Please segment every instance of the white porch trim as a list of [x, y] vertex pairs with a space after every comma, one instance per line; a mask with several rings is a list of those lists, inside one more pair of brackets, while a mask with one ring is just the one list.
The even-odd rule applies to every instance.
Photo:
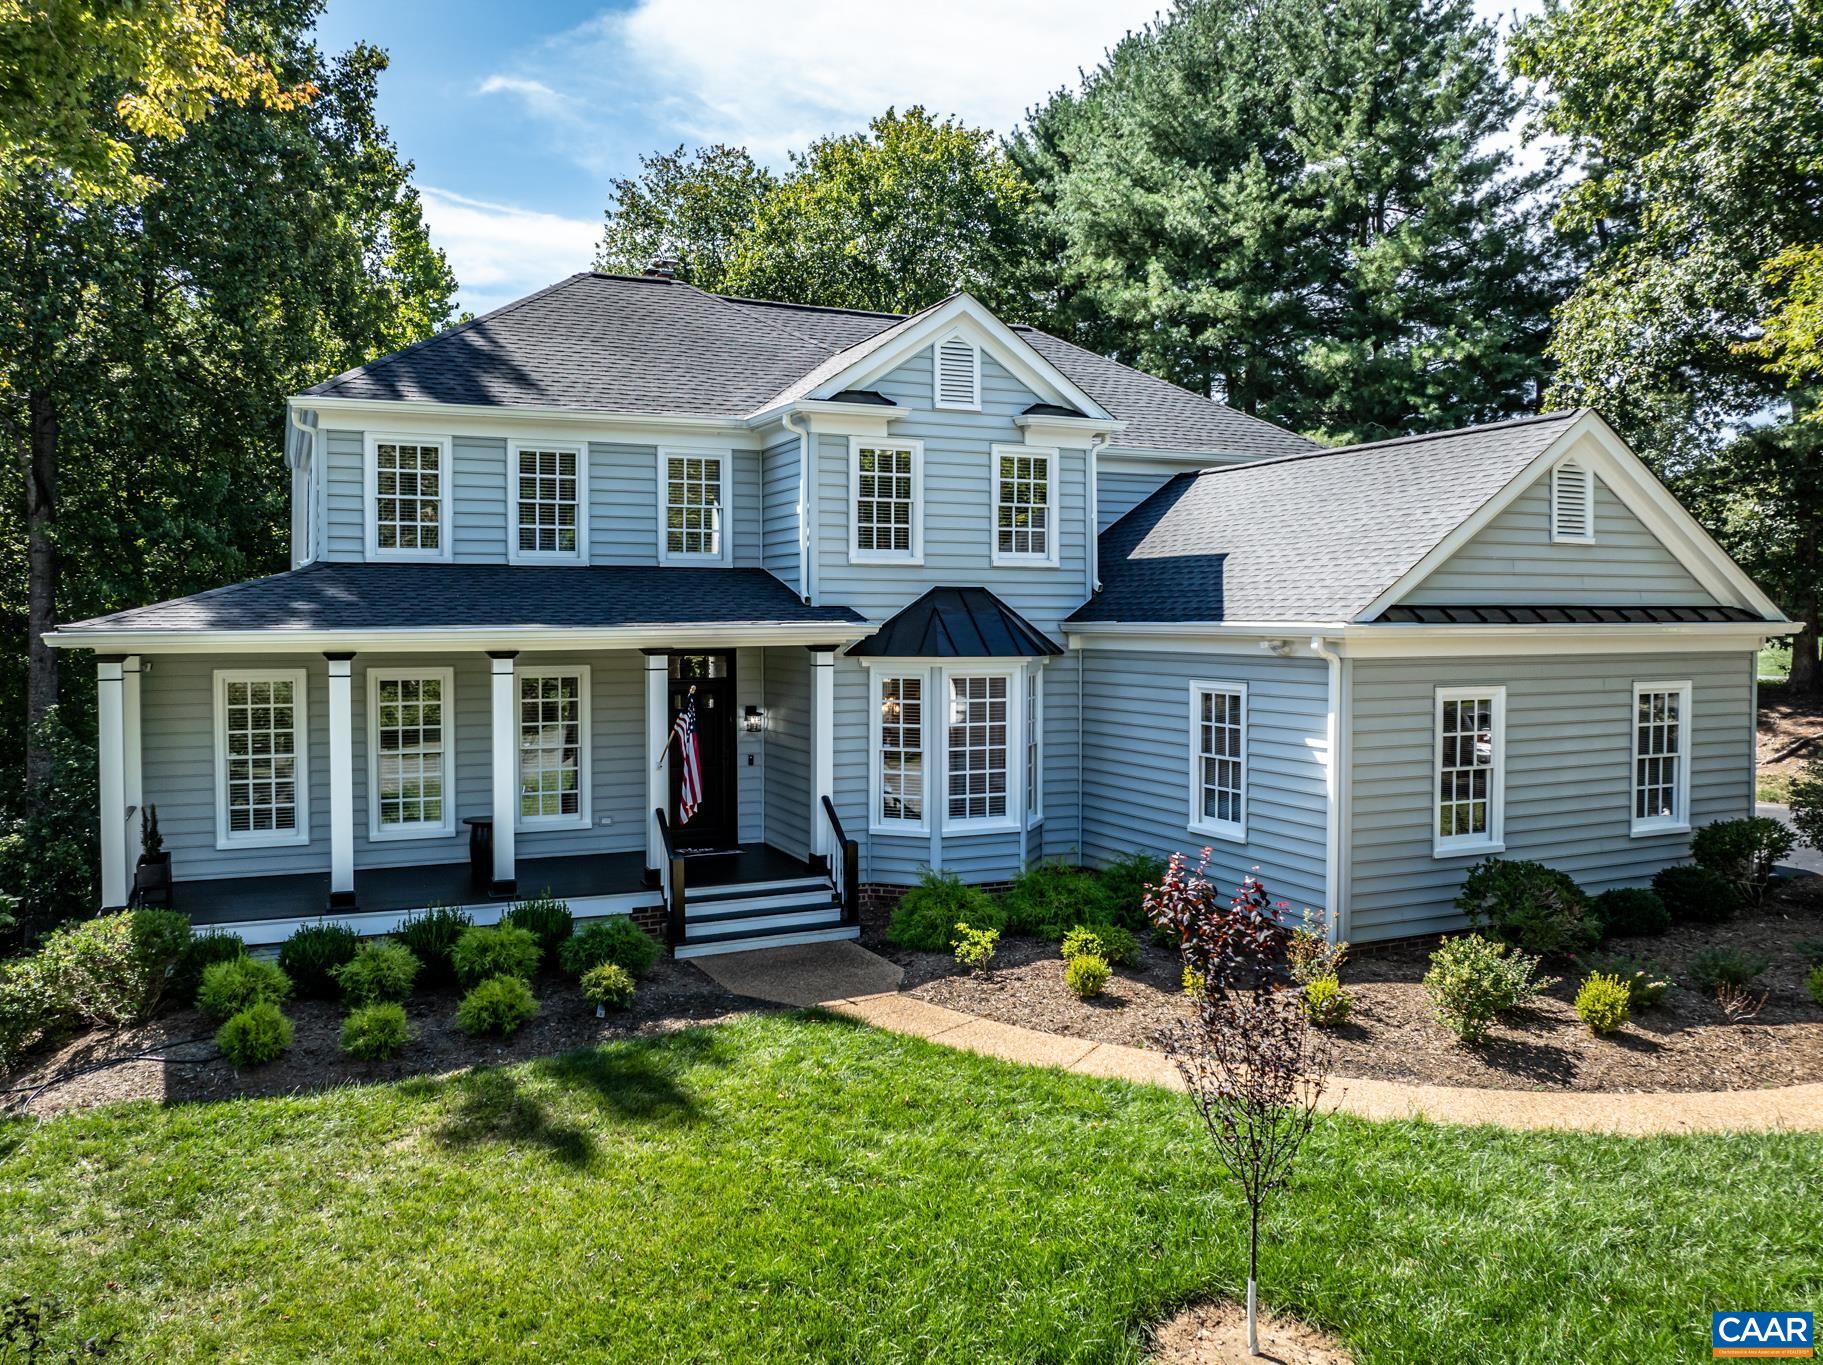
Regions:
[[330, 907], [347, 908], [355, 905], [352, 731], [352, 655], [335, 655], [327, 658], [331, 870]]
[[100, 893], [102, 910], [125, 907], [130, 887], [126, 832], [126, 757], [122, 662], [118, 659], [97, 662], [97, 702], [99, 759]]
[[495, 891], [512, 890], [516, 875], [515, 845], [517, 797], [517, 766], [518, 734], [514, 654], [501, 652], [491, 655], [491, 743], [492, 813], [493, 817], [492, 876]]
[[659, 829], [656, 812], [669, 804], [668, 767], [665, 762], [669, 731], [668, 701], [669, 655], [665, 653], [652, 653], [645, 656], [646, 797], [642, 816], [646, 834], [646, 865], [648, 872], [662, 870], [664, 863], [663, 839]]
[[811, 685], [811, 747], [812, 771], [809, 845], [812, 863], [821, 858], [826, 862], [831, 853], [829, 821], [823, 807], [824, 797], [833, 798], [834, 742], [834, 650], [819, 649], [812, 652]]

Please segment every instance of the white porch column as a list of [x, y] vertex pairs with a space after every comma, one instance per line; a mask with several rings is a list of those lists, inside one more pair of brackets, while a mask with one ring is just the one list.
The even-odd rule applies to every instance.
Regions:
[[328, 742], [329, 764], [331, 877], [329, 906], [334, 909], [349, 909], [355, 907], [353, 802], [354, 780], [352, 749], [352, 654], [326, 654], [328, 678]]
[[810, 850], [813, 862], [821, 860], [825, 865], [831, 853], [829, 820], [823, 806], [823, 798], [833, 796], [834, 649], [816, 646], [812, 651], [811, 686], [811, 772]]
[[646, 832], [646, 869], [648, 882], [655, 884], [662, 869], [664, 852], [655, 812], [666, 806], [669, 799], [668, 768], [664, 762], [670, 729], [668, 698], [669, 654], [650, 652], [645, 655], [646, 785], [643, 819]]
[[[129, 817], [135, 817], [143, 804], [141, 705], [142, 662], [140, 656], [128, 656], [122, 663], [123, 735], [124, 749], [124, 799]], [[129, 859], [130, 864], [137, 862], [135, 853]], [[129, 832], [128, 842], [131, 849], [132, 838]]]
[[100, 893], [102, 909], [125, 907], [130, 889], [126, 831], [125, 768], [125, 735], [122, 662], [116, 658], [97, 662], [97, 691], [99, 770]]
[[491, 891], [497, 895], [510, 895], [516, 892], [515, 828], [518, 799], [518, 734], [514, 652], [491, 653], [493, 866]]

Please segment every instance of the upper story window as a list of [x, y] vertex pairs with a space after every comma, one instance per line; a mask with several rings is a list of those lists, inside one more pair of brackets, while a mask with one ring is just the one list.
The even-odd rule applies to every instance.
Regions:
[[994, 486], [992, 562], [996, 564], [1034, 563], [1053, 565], [1057, 564], [1057, 452], [1047, 448], [993, 445]]
[[730, 461], [727, 455], [692, 452], [660, 451], [660, 561], [683, 562], [724, 562], [727, 557], [727, 518], [730, 500], [729, 478]]
[[308, 843], [307, 805], [305, 675], [304, 670], [226, 670], [215, 673], [217, 848]]
[[1689, 730], [1692, 688], [1689, 682], [1639, 683], [1634, 686], [1632, 833], [1636, 835], [1686, 831], [1689, 827]]
[[917, 441], [883, 441], [857, 437], [850, 440], [850, 562], [923, 563], [923, 445]]
[[448, 559], [450, 551], [449, 442], [443, 438], [398, 437], [370, 434], [367, 439], [368, 552], [375, 558]]
[[453, 675], [448, 667], [394, 671], [368, 670], [370, 838], [391, 839], [445, 836], [454, 832]]
[[1189, 828], [1196, 832], [1243, 843], [1246, 839], [1247, 763], [1247, 690], [1245, 684], [1199, 681], [1190, 683], [1190, 724], [1191, 740]]
[[516, 676], [520, 710], [520, 784], [519, 825], [530, 828], [589, 827], [590, 819], [587, 775], [589, 770], [589, 668], [585, 667], [550, 670], [518, 669]]
[[515, 497], [515, 528], [509, 558], [515, 562], [584, 558], [586, 528], [586, 461], [580, 448], [557, 445], [515, 443], [512, 454]]
[[934, 350], [933, 402], [937, 408], [979, 410], [980, 406], [980, 349], [959, 333], [952, 333], [936, 343]]
[[1501, 687], [1437, 688], [1435, 699], [1435, 819], [1433, 849], [1435, 856], [1498, 851], [1503, 847], [1504, 729], [1505, 689]]
[[1595, 540], [1594, 515], [1594, 483], [1592, 471], [1573, 460], [1566, 460], [1555, 466], [1551, 476], [1551, 537], [1554, 542], [1591, 543]]

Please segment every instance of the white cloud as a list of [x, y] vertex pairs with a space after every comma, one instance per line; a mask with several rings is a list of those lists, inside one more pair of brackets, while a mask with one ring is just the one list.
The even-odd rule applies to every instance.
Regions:
[[421, 192], [424, 215], [433, 243], [445, 251], [461, 285], [461, 305], [479, 313], [523, 296], [590, 265], [600, 233], [599, 223], [475, 199], [426, 185]]

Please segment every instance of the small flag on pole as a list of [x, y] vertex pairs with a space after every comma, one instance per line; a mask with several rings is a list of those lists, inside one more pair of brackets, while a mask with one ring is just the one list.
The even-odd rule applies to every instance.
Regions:
[[696, 730], [695, 688], [691, 687], [685, 709], [675, 719], [673, 734], [678, 744], [680, 760], [679, 824], [686, 823], [694, 816], [702, 801], [702, 775]]

